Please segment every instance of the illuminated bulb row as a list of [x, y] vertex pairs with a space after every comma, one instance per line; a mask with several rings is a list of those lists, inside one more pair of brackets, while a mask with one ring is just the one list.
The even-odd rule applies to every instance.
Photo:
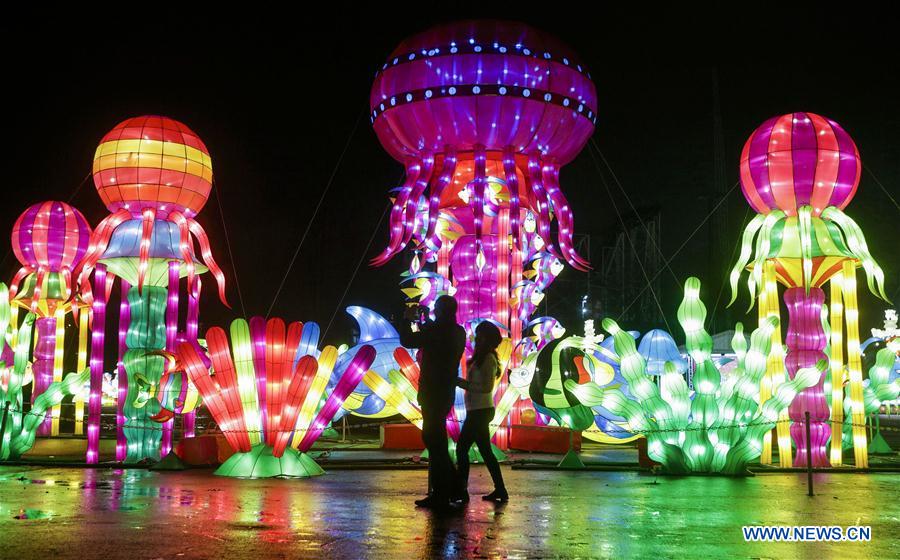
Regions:
[[590, 78], [590, 74], [578, 63], [571, 61], [565, 56], [555, 56], [549, 51], [537, 51], [519, 43], [512, 46], [502, 44], [498, 42], [487, 42], [488, 46], [484, 46], [482, 42], [471, 38], [466, 42], [459, 43], [452, 41], [447, 45], [441, 45], [409, 52], [396, 56], [390, 61], [383, 64], [382, 69], [376, 72], [376, 76], [391, 67], [411, 62], [419, 59], [453, 55], [480, 54], [507, 54], [511, 56], [519, 56], [530, 57], [540, 60], [559, 62], [574, 69]]

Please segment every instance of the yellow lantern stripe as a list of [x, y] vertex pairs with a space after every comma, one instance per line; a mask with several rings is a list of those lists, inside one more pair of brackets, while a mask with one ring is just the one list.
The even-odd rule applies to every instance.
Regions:
[[95, 160], [108, 156], [129, 156], [135, 154], [154, 154], [181, 157], [211, 167], [211, 159], [208, 154], [192, 146], [176, 142], [140, 139], [124, 139], [108, 141], [100, 144], [95, 151]]
[[380, 398], [393, 407], [410, 422], [421, 429], [423, 424], [421, 412], [409, 402], [407, 398], [374, 371], [368, 370], [363, 378], [363, 383], [368, 387]]
[[[765, 273], [766, 281], [765, 286], [767, 301], [767, 317], [779, 320], [772, 331], [771, 348], [767, 364], [767, 371], [771, 380], [770, 391], [784, 383], [787, 379], [784, 363], [784, 350], [782, 344], [779, 297], [775, 272], [776, 268], [774, 261], [766, 261], [766, 269]], [[785, 407], [780, 413], [776, 428], [780, 464], [783, 468], [792, 466], [792, 457], [788, 411]]]
[[[89, 315], [90, 311], [87, 307], [80, 311], [79, 318], [78, 345], [77, 366], [75, 370], [79, 372], [84, 371], [87, 366], [87, 350]], [[75, 406], [75, 435], [83, 435], [84, 417], [84, 405], [83, 394], [80, 390], [74, 400]]]
[[843, 342], [842, 338], [843, 324], [843, 308], [842, 297], [843, 273], [839, 272], [830, 279], [830, 323], [831, 329], [830, 342], [831, 388], [832, 392], [831, 401], [832, 422], [830, 460], [831, 466], [838, 466], [842, 465], [843, 408], [843, 379], [844, 375], [843, 360]]
[[[762, 278], [763, 283], [758, 298], [758, 323], [761, 327], [768, 319], [768, 292], [766, 289], [766, 282], [769, 280], [767, 272], [764, 267]], [[771, 398], [772, 390], [772, 373], [769, 367], [766, 372], [761, 378], [759, 396], [759, 404], [761, 410], [763, 404]], [[760, 461], [761, 465], [768, 465], [772, 464], [772, 432], [770, 430], [764, 433]]]
[[863, 394], [861, 352], [858, 319], [857, 294], [857, 287], [854, 262], [848, 260], [844, 262], [843, 271], [843, 293], [847, 331], [847, 348], [850, 391], [850, 403], [855, 464], [856, 468], [868, 468], [868, 461]]
[[[65, 336], [65, 307], [59, 306], [54, 314], [55, 322], [55, 343], [53, 369], [53, 382], [62, 382], [63, 372], [64, 342]], [[57, 404], [52, 407], [51, 414], [51, 436], [59, 436], [59, 427], [61, 404]]]

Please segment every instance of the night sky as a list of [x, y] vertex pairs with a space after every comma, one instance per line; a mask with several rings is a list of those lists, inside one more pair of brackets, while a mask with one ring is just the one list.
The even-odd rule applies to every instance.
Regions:
[[[206, 277], [201, 316], [204, 325], [223, 324], [242, 311], [235, 269], [247, 315], [265, 314], [294, 251], [346, 144], [346, 153], [272, 314], [291, 320], [317, 320], [325, 329], [347, 289], [341, 308], [358, 303], [388, 314], [402, 304], [397, 275], [406, 267], [401, 257], [376, 270], [366, 264], [387, 242], [387, 222], [375, 229], [403, 170], [380, 146], [365, 115], [373, 73], [403, 38], [438, 22], [475, 17], [516, 18], [548, 31], [572, 46], [589, 68], [598, 90], [600, 118], [593, 138], [635, 206], [643, 213], [661, 209], [661, 252], [669, 258], [690, 236], [722, 195], [737, 182], [740, 150], [748, 135], [768, 117], [792, 111], [812, 111], [836, 120], [854, 137], [866, 168], [856, 197], [846, 210], [862, 227], [872, 253], [886, 271], [888, 295], [899, 299], [897, 251], [899, 209], [889, 196], [900, 200], [900, 72], [892, 20], [884, 13], [813, 12], [754, 7], [755, 13], [655, 14], [599, 9], [593, 14], [577, 4], [542, 3], [540, 10], [509, 2], [487, 9], [445, 2], [432, 12], [423, 11], [426, 4], [378, 3], [367, 12], [347, 6], [330, 14], [243, 16], [227, 22], [171, 14], [154, 22], [138, 15], [113, 21], [7, 20], [0, 25], [6, 97], [2, 157], [5, 171], [0, 232], [9, 232], [18, 214], [28, 205], [46, 199], [70, 200], [94, 225], [107, 214], [89, 176], [95, 147], [102, 135], [126, 117], [159, 113], [183, 121], [201, 136], [211, 152], [221, 209], [213, 196], [198, 217], [212, 240], [214, 254], [227, 275], [231, 312], [216, 301], [212, 278]], [[704, 283], [702, 295], [721, 330], [742, 316], [748, 301], [743, 293], [736, 310], [723, 311], [729, 290], [721, 291], [736, 242], [749, 216], [739, 187], [720, 205], [721, 216], [700, 227], [660, 277], [661, 305], [673, 327], [683, 279], [696, 274]], [[574, 209], [576, 232], [590, 235], [593, 262], [620, 227], [604, 183], [624, 214], [632, 210], [606, 168], [601, 175], [587, 150], [562, 171], [561, 184]], [[578, 303], [589, 279], [569, 268], [548, 292], [549, 309], [577, 332]], [[862, 332], [881, 323], [883, 306], [863, 289], [861, 282]], [[347, 340], [352, 323], [339, 309], [328, 339]], [[11, 251], [4, 251], [0, 277], [8, 283], [18, 266]], [[721, 152], [716, 152], [714, 79], [718, 79]], [[231, 240], [230, 257], [220, 211]], [[638, 316], [633, 327], [651, 327]], [[600, 274], [589, 278], [596, 291]]]

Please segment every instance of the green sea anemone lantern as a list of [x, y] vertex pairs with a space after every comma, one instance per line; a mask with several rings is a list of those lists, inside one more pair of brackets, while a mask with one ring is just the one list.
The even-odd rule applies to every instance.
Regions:
[[695, 395], [692, 400], [686, 383], [673, 364], [667, 363], [659, 387], [652, 381], [643, 358], [637, 350], [633, 338], [611, 319], [605, 319], [602, 326], [614, 337], [615, 351], [621, 358], [621, 371], [635, 400], [628, 399], [620, 390], [601, 387], [591, 382], [580, 384], [568, 379], [564, 384], [584, 405], [591, 406], [599, 405], [625, 418], [629, 429], [647, 436], [649, 457], [662, 464], [664, 470], [671, 474], [716, 473], [735, 475], [747, 473], [747, 464], [760, 455], [764, 433], [773, 428], [781, 411], [787, 407], [799, 391], [817, 382], [826, 365], [823, 361], [817, 367], [800, 370], [794, 379], [778, 386], [773, 397], [759, 407], [759, 383], [766, 369], [766, 360], [777, 319], [771, 318], [753, 332], [748, 350], [742, 327], [739, 323], [732, 343], [737, 359], [737, 366], [728, 381], [721, 383], [721, 374], [711, 359], [711, 339], [704, 327], [706, 309], [699, 297], [700, 281], [690, 277], [685, 284], [685, 295], [677, 316], [686, 336], [686, 348], [697, 364], [694, 380]]
[[18, 459], [33, 446], [38, 428], [44, 420], [45, 413], [61, 402], [64, 397], [73, 395], [79, 391], [89, 379], [89, 370], [85, 369], [80, 373], [70, 373], [61, 380], [52, 383], [36, 397], [28, 413], [24, 413], [22, 388], [31, 349], [32, 331], [36, 315], [28, 312], [14, 336], [15, 327], [10, 313], [9, 292], [6, 284], [0, 283], [0, 346], [14, 341], [14, 363], [9, 365], [0, 360], [0, 416], [8, 403], [9, 407], [5, 420], [0, 427], [0, 460]]

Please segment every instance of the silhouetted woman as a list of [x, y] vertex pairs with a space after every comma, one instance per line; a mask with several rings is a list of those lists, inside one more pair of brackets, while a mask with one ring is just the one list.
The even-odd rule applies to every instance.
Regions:
[[475, 347], [472, 357], [467, 363], [467, 379], [458, 379], [457, 384], [465, 390], [466, 417], [459, 436], [456, 452], [459, 481], [459, 500], [468, 501], [469, 451], [473, 443], [476, 444], [494, 483], [494, 491], [481, 498], [485, 500], [506, 502], [508, 497], [498, 462], [491, 448], [490, 424], [494, 416], [493, 389], [496, 380], [501, 374], [496, 350], [502, 339], [499, 329], [488, 321], [479, 323], [475, 331]]

